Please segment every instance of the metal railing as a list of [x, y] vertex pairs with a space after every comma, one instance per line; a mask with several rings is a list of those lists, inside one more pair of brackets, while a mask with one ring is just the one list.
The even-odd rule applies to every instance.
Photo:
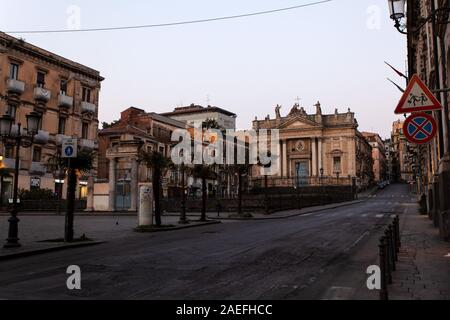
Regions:
[[265, 187], [267, 182], [267, 187], [271, 188], [276, 187], [290, 187], [313, 186], [331, 185], [338, 186], [352, 186], [352, 177], [340, 177], [324, 176], [292, 177], [276, 177], [270, 176], [266, 177], [262, 177], [252, 178], [251, 181], [252, 186], [261, 188]]
[[392, 284], [392, 272], [396, 270], [396, 263], [398, 260], [398, 255], [401, 244], [399, 222], [399, 216], [397, 215], [392, 222], [385, 231], [383, 236], [379, 239], [379, 254], [381, 275], [381, 279], [380, 300], [389, 300], [388, 289], [388, 284]]

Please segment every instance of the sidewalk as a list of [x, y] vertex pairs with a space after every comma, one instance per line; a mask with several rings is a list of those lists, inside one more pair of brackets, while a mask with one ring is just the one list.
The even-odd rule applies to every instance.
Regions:
[[409, 206], [407, 215], [403, 215], [401, 221], [401, 235], [402, 243], [397, 264], [397, 270], [392, 273], [393, 280], [393, 284], [388, 286], [389, 300], [415, 299], [420, 300], [450, 300], [450, 243], [439, 240], [439, 231], [433, 227], [433, 223], [429, 220], [427, 216], [419, 215], [417, 205]]
[[[133, 231], [138, 222], [136, 214], [132, 215], [100, 216], [93, 217], [91, 216], [75, 216], [74, 223], [75, 239], [85, 234], [85, 236], [95, 241], [87, 241], [68, 244], [61, 242], [43, 242], [41, 241], [63, 238], [64, 230], [64, 216], [52, 215], [36, 215], [20, 216], [19, 229], [19, 236], [22, 246], [18, 248], [6, 249], [3, 248], [4, 241], [7, 237], [8, 227], [8, 217], [4, 216], [0, 216], [0, 249], [0, 261], [8, 259], [59, 250], [76, 248], [82, 246], [87, 246], [94, 245], [113, 240], [120, 240], [127, 237], [134, 236], [147, 236]], [[196, 219], [192, 219], [191, 223], [186, 225], [178, 225], [179, 217], [171, 217], [163, 216], [162, 221], [163, 225], [173, 225], [178, 229], [196, 227], [202, 225]], [[166, 231], [171, 232], [174, 228]]]

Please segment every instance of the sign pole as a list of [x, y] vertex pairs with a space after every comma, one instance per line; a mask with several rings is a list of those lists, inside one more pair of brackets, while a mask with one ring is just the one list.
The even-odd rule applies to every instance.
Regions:
[[73, 225], [74, 215], [74, 207], [76, 183], [76, 174], [72, 165], [71, 158], [77, 158], [77, 139], [69, 138], [62, 141], [62, 158], [67, 158], [67, 167], [68, 171], [67, 176], [67, 201], [65, 221], [65, 234], [64, 238], [65, 242], [69, 242], [73, 241], [74, 233]]

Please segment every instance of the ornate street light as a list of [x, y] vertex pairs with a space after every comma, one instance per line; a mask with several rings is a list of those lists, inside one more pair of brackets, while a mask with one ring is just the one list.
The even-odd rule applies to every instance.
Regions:
[[0, 118], [0, 139], [4, 145], [15, 146], [15, 157], [13, 199], [13, 205], [10, 212], [8, 236], [7, 241], [3, 248], [11, 248], [20, 247], [18, 235], [18, 225], [19, 219], [17, 218], [18, 210], [17, 200], [18, 196], [18, 183], [20, 159], [20, 147], [30, 147], [33, 143], [34, 137], [38, 132], [41, 115], [35, 112], [32, 112], [27, 115], [27, 130], [25, 134], [22, 133], [21, 128], [21, 123], [18, 123], [13, 133], [12, 130], [12, 125], [14, 120], [9, 115], [5, 115]]
[[394, 20], [399, 19], [401, 19], [405, 17], [405, 0], [388, 0], [388, 2], [390, 13], [390, 18]]
[[399, 32], [403, 34], [408, 34], [408, 32], [416, 33], [424, 26], [429, 22], [436, 23], [448, 23], [447, 18], [448, 13], [450, 12], [450, 8], [445, 6], [434, 10], [434, 5], [432, 4], [431, 12], [428, 17], [421, 17], [417, 20], [420, 24], [412, 30], [407, 30], [406, 17], [406, 10], [405, 0], [388, 0], [388, 4], [390, 13], [390, 18], [395, 21], [394, 25]]

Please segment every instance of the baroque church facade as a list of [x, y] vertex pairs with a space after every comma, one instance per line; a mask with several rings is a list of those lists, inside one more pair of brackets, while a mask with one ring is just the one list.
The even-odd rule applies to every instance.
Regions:
[[[359, 188], [366, 188], [373, 179], [371, 146], [358, 130], [358, 123], [353, 112], [349, 110], [344, 113], [339, 113], [337, 108], [333, 114], [323, 114], [320, 103], [316, 102], [314, 114], [308, 114], [305, 109], [298, 104], [294, 105], [286, 116], [281, 116], [281, 106], [277, 105], [275, 109], [275, 118], [268, 116], [263, 120], [254, 119], [253, 124], [253, 130], [266, 129], [278, 129], [280, 138], [280, 169], [277, 176], [270, 177], [270, 181], [277, 186], [315, 185], [324, 184], [345, 184], [355, 182]], [[253, 175], [260, 179], [257, 169]]]

